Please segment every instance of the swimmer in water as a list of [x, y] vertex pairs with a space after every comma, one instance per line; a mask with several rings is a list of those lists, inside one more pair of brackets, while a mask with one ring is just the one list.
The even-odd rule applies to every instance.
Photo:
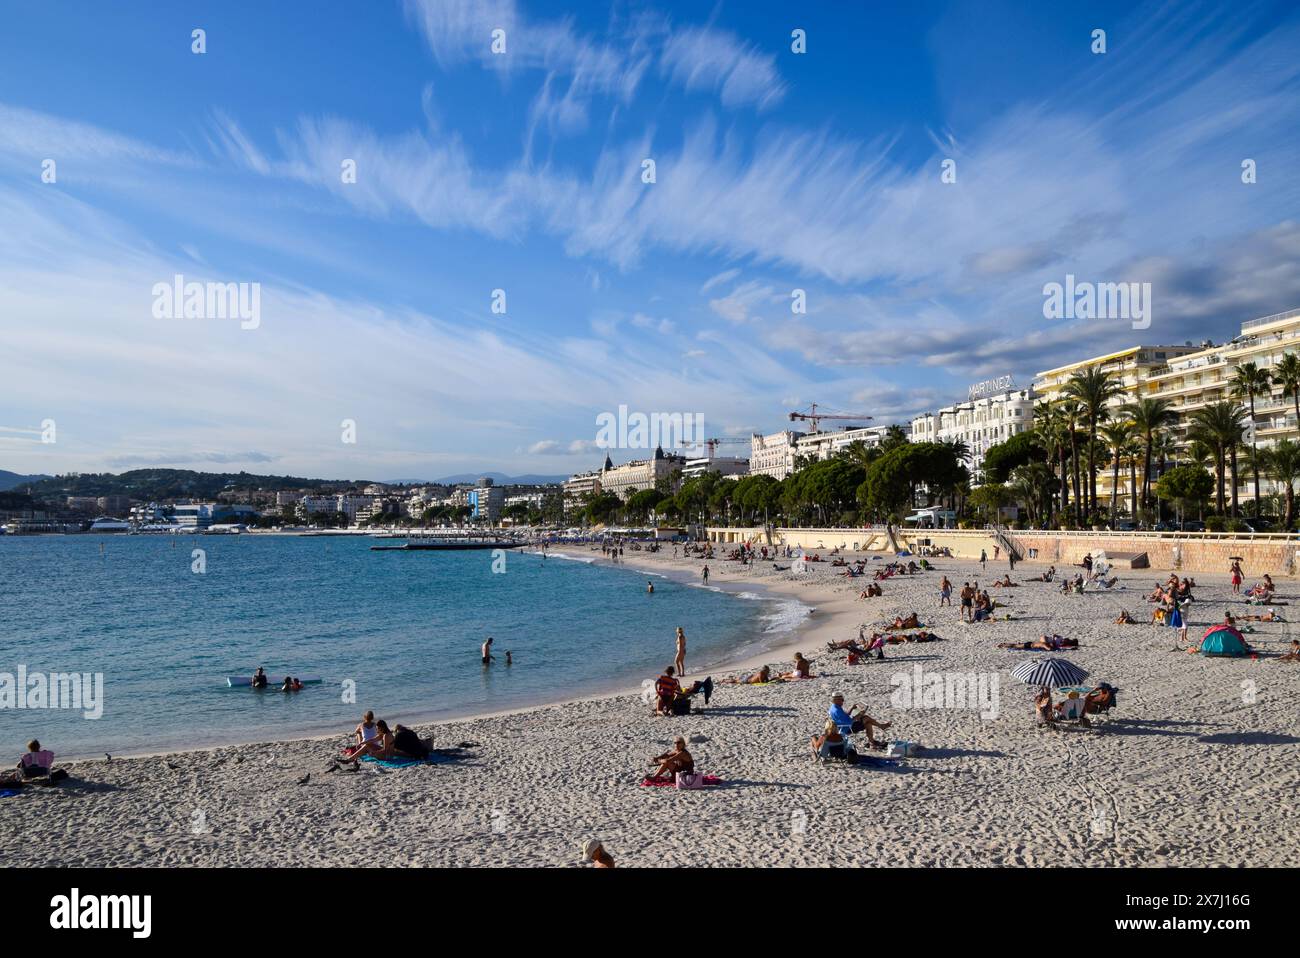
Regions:
[[485, 666], [489, 665], [495, 660], [491, 653], [491, 647], [494, 640], [490, 636], [481, 647], [482, 663]]
[[647, 581], [647, 594], [654, 594], [654, 586], [653, 582]]

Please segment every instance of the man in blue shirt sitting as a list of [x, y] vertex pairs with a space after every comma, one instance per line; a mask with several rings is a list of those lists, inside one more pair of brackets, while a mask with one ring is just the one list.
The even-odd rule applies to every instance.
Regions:
[[862, 711], [855, 714], [862, 706], [858, 704], [852, 705], [847, 711], [844, 707], [844, 698], [842, 694], [836, 693], [828, 710], [828, 716], [844, 736], [848, 736], [856, 732], [865, 732], [870, 746], [874, 748], [883, 748], [883, 743], [877, 742], [873, 735], [876, 728], [882, 731], [889, 729], [892, 723], [879, 723]]

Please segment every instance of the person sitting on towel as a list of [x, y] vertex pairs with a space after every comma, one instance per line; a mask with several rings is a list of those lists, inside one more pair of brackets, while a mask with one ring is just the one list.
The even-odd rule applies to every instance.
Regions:
[[376, 725], [376, 735], [353, 751], [351, 755], [339, 760], [356, 763], [362, 758], [369, 755], [377, 759], [386, 760], [391, 759], [395, 752], [394, 737], [388, 726], [384, 720], [377, 720]]
[[1289, 652], [1280, 656], [1277, 661], [1300, 661], [1300, 639], [1293, 639], [1291, 643]]
[[51, 750], [42, 749], [38, 740], [32, 739], [27, 745], [28, 751], [21, 756], [17, 766], [23, 777], [28, 778], [49, 776], [55, 758]]
[[353, 732], [358, 747], [363, 745], [375, 739], [379, 733], [375, 723], [374, 711], [367, 710], [364, 714], [362, 720]]
[[679, 736], [674, 741], [674, 748], [670, 751], [654, 757], [650, 760], [651, 764], [660, 763], [658, 770], [651, 775], [651, 779], [673, 779], [677, 773], [690, 774], [694, 772], [694, 763], [693, 758], [687, 749], [685, 739]]
[[810, 668], [810, 663], [800, 652], [796, 651], [794, 655], [793, 669], [778, 676], [779, 680], [805, 679], [813, 677]]

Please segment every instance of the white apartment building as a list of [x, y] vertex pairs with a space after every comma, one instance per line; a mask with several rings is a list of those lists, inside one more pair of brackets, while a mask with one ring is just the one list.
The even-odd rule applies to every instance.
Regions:
[[798, 441], [806, 435], [801, 432], [787, 430], [767, 435], [753, 434], [751, 442], [751, 452], [749, 470], [751, 475], [769, 475], [779, 480], [783, 480], [794, 472]]
[[971, 458], [967, 465], [973, 476], [977, 476], [982, 466], [984, 455], [990, 447], [1031, 428], [1033, 420], [1033, 408], [1037, 397], [1033, 388], [1005, 390], [981, 396], [943, 408], [934, 413], [927, 413], [913, 419], [911, 439], [915, 442], [962, 441], [969, 449]]
[[601, 473], [600, 484], [602, 491], [611, 492], [626, 500], [633, 492], [655, 489], [661, 479], [670, 478], [675, 471], [683, 470], [686, 463], [685, 457], [675, 454], [666, 454], [661, 447], [657, 447], [652, 458], [632, 461], [615, 467], [608, 455]]
[[718, 472], [724, 477], [737, 479], [749, 474], [749, 460], [737, 457], [716, 456], [687, 459], [682, 469], [682, 478], [686, 479], [712, 472]]
[[797, 439], [795, 455], [819, 460], [825, 460], [835, 457], [855, 442], [863, 442], [868, 448], [879, 446], [884, 439], [887, 432], [888, 426], [875, 426], [867, 427], [849, 426], [837, 430], [821, 431], [805, 435]]
[[305, 517], [317, 514], [338, 512], [338, 496], [303, 496], [296, 504], [298, 513]]

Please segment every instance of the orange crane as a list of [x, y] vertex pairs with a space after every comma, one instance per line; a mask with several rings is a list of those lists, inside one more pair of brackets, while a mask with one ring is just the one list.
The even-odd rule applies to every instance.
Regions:
[[820, 421], [824, 419], [833, 420], [852, 420], [859, 421], [872, 419], [871, 415], [859, 414], [832, 413], [818, 412], [818, 404], [812, 403], [808, 412], [795, 411], [789, 412], [789, 421], [795, 421], [802, 420], [811, 422], [811, 433], [818, 433]]

